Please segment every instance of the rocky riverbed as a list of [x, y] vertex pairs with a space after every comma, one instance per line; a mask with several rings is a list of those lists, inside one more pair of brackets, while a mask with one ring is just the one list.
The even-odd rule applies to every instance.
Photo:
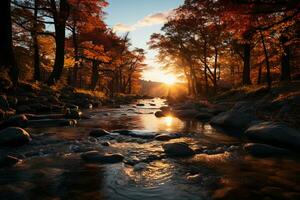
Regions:
[[[16, 128], [8, 130], [3, 127], [0, 134], [6, 134], [12, 131], [17, 135], [10, 140], [0, 140], [1, 145], [0, 152], [1, 156], [0, 181], [0, 199], [136, 199], [179, 199], [266, 199], [300, 199], [300, 162], [296, 148], [298, 147], [296, 130], [285, 125], [259, 121], [256, 116], [244, 111], [244, 107], [238, 105], [229, 111], [224, 108], [206, 104], [201, 105], [190, 103], [168, 106], [163, 99], [148, 99], [135, 102], [131, 104], [118, 106], [114, 108], [103, 107], [84, 111], [77, 120], [72, 119], [78, 112], [59, 115], [29, 115], [21, 116], [5, 123], [13, 123], [23, 129]], [[270, 133], [278, 133], [278, 137], [274, 139]], [[282, 132], [288, 132], [285, 136]]]

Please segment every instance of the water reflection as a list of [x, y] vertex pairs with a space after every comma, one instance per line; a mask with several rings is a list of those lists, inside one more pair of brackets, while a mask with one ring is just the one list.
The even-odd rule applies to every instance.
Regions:
[[165, 123], [167, 127], [171, 127], [173, 123], [173, 117], [172, 116], [168, 116], [164, 118]]

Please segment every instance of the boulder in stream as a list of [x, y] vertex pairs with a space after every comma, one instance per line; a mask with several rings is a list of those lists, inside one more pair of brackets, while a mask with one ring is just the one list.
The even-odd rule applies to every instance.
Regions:
[[162, 141], [168, 141], [172, 139], [175, 139], [180, 137], [180, 135], [178, 134], [172, 133], [174, 134], [170, 133], [172, 134], [160, 134], [155, 137], [155, 140]]
[[39, 120], [29, 120], [27, 123], [28, 127], [36, 127], [34, 128], [43, 127], [54, 127], [69, 126], [73, 126], [77, 124], [77, 122], [76, 120], [64, 119], [43, 119]]
[[80, 119], [82, 116], [82, 112], [78, 110], [72, 109], [67, 109], [67, 113], [66, 113], [65, 117], [69, 119]]
[[262, 142], [273, 145], [285, 146], [289, 148], [292, 148], [298, 151], [299, 151], [300, 147], [300, 132], [294, 129], [289, 127], [285, 124], [281, 123], [269, 122], [263, 122], [254, 125], [250, 127], [245, 131], [245, 135], [250, 139]]
[[13, 166], [19, 162], [21, 161], [21, 160], [17, 158], [12, 156], [7, 155], [5, 156], [0, 156], [0, 167], [6, 167]]
[[168, 155], [166, 156], [173, 157], [186, 157], [193, 156], [195, 153], [189, 146], [188, 144], [181, 142], [177, 142], [179, 143], [169, 143], [165, 144], [162, 146], [164, 150], [164, 152]]
[[0, 131], [0, 145], [9, 146], [20, 146], [29, 143], [31, 139], [29, 133], [23, 129], [22, 128], [14, 127], [10, 127]]
[[115, 163], [122, 162], [124, 158], [124, 156], [120, 154], [103, 154], [97, 151], [88, 151], [90, 152], [83, 153], [81, 154], [81, 158], [86, 161], [89, 162], [106, 163]]
[[246, 152], [254, 156], [259, 157], [280, 156], [282, 156], [290, 154], [290, 151], [286, 149], [272, 146], [270, 145], [254, 143], [248, 143], [243, 146], [245, 147], [243, 147]]
[[9, 127], [26, 127], [28, 119], [27, 118], [25, 115], [16, 115], [11, 117], [7, 120], [2, 122], [1, 124], [0, 122], [0, 129], [6, 128]]
[[90, 132], [89, 135], [93, 137], [101, 137], [106, 136], [111, 134], [107, 131], [103, 129], [99, 128], [100, 129], [95, 129]]
[[254, 115], [247, 114], [242, 112], [231, 110], [233, 111], [224, 112], [219, 114], [211, 119], [210, 123], [213, 125], [219, 126], [223, 128], [226, 128], [238, 130], [244, 130], [246, 129], [255, 122], [259, 121], [258, 120]]
[[155, 116], [159, 118], [162, 117], [166, 116], [165, 115], [163, 111], [157, 111], [156, 113], [155, 111]]

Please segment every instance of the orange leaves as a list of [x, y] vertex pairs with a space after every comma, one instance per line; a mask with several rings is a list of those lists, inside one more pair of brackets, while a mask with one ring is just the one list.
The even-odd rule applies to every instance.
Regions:
[[91, 42], [84, 42], [80, 44], [83, 49], [83, 53], [84, 57], [88, 58], [88, 59], [100, 61], [105, 63], [110, 61], [111, 59], [106, 53], [104, 50], [104, 49], [103, 45], [98, 45], [94, 44]]

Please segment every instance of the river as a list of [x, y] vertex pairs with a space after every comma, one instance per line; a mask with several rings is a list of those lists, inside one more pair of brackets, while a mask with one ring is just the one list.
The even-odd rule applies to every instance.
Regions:
[[[75, 127], [64, 127], [29, 129], [33, 136], [33, 142], [29, 145], [15, 150], [10, 154], [24, 157], [23, 161], [14, 167], [0, 169], [0, 199], [66, 199], [133, 200], [150, 200], [154, 199], [169, 200], [250, 199], [290, 199], [300, 193], [300, 164], [299, 159], [293, 158], [262, 159], [246, 155], [241, 148], [245, 141], [227, 134], [215, 129], [208, 124], [194, 121], [184, 121], [170, 116], [162, 118], [156, 118], [153, 113], [166, 103], [163, 99], [154, 99], [150, 100], [139, 100], [146, 106], [138, 107], [134, 104], [121, 106], [121, 108], [104, 108], [86, 111], [87, 119], [81, 119]], [[89, 132], [96, 128], [101, 128], [111, 131], [119, 129], [133, 130], [137, 135], [148, 135], [162, 133], [181, 134], [180, 138], [174, 139], [168, 142], [186, 142], [194, 149], [201, 149], [207, 153], [198, 154], [189, 158], [168, 158], [160, 159], [150, 162], [141, 162], [133, 166], [126, 164], [126, 161], [138, 161], [153, 155], [163, 155], [162, 145], [166, 142], [114, 134], [108, 137], [96, 138], [89, 137]], [[80, 151], [95, 150], [113, 153], [120, 153], [124, 155], [125, 162], [114, 164], [93, 164], [84, 162], [80, 157]]]

